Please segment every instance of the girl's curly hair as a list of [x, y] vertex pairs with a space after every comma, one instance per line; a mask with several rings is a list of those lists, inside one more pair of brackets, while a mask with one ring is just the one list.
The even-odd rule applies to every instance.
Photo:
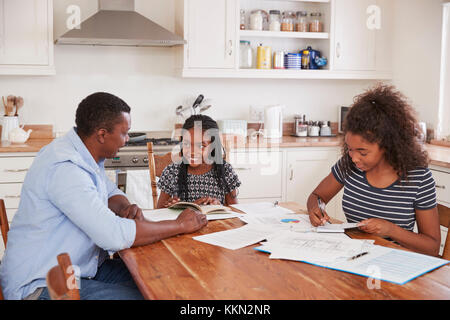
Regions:
[[[416, 117], [416, 113], [407, 101], [406, 97], [392, 86], [379, 84], [362, 94], [355, 97], [354, 102], [346, 116], [343, 126], [343, 131], [344, 137], [347, 132], [359, 135], [370, 143], [377, 143], [381, 149], [385, 150], [385, 159], [396, 171], [401, 179], [406, 179], [408, 171], [412, 170], [418, 167], [428, 167], [428, 155], [419, 142], [418, 137], [420, 133]], [[354, 166], [348, 151], [346, 143], [344, 142], [342, 148], [343, 157], [339, 167], [345, 176], [349, 175]]]

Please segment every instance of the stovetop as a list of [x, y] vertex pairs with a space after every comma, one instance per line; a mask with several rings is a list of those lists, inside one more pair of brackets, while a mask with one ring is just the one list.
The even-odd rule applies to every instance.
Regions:
[[154, 146], [168, 146], [172, 145], [173, 146], [178, 144], [180, 142], [177, 140], [173, 140], [170, 138], [145, 138], [145, 139], [137, 141], [128, 141], [125, 146], [125, 147], [134, 146], [146, 146], [148, 142], [152, 142]]

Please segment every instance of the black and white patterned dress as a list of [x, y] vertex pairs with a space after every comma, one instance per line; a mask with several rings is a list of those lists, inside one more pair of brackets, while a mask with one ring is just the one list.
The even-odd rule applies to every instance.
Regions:
[[225, 191], [221, 188], [213, 169], [203, 174], [197, 175], [187, 173], [187, 197], [180, 197], [178, 183], [178, 177], [181, 164], [173, 163], [167, 166], [163, 171], [157, 185], [160, 190], [170, 195], [179, 197], [181, 201], [193, 202], [198, 199], [204, 197], [210, 197], [218, 199], [223, 204], [225, 204], [225, 194], [231, 192], [239, 187], [241, 183], [237, 175], [230, 164], [224, 161], [224, 180], [226, 184]]

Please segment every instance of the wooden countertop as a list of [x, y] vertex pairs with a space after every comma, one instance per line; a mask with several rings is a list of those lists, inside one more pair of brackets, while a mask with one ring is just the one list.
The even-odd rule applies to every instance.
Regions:
[[37, 152], [43, 147], [53, 141], [53, 139], [29, 139], [23, 144], [12, 144], [9, 142], [5, 141], [1, 141], [0, 144], [0, 153], [5, 153], [28, 152]]
[[428, 152], [429, 156], [430, 160], [431, 158], [430, 164], [443, 167], [448, 168], [450, 169], [450, 148], [448, 147], [436, 145], [428, 144], [426, 144], [426, 148]]

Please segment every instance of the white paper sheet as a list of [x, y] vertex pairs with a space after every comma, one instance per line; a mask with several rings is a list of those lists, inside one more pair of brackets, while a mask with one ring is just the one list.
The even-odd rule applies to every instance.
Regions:
[[343, 223], [341, 224], [327, 224], [323, 226], [318, 226], [316, 230], [317, 232], [322, 233], [328, 233], [345, 232], [345, 229], [355, 228], [357, 227], [357, 223]]
[[261, 214], [273, 214], [277, 213], [281, 214], [290, 213], [294, 213], [294, 211], [279, 206], [275, 206], [274, 203], [268, 202], [257, 202], [253, 203], [235, 204], [231, 205], [231, 206], [246, 213], [247, 214], [251, 215], [256, 214], [260, 215]]
[[195, 237], [192, 239], [202, 242], [226, 248], [231, 250], [235, 250], [241, 248], [257, 243], [267, 238], [273, 232], [261, 227], [256, 227], [247, 225], [240, 228], [217, 232]]

